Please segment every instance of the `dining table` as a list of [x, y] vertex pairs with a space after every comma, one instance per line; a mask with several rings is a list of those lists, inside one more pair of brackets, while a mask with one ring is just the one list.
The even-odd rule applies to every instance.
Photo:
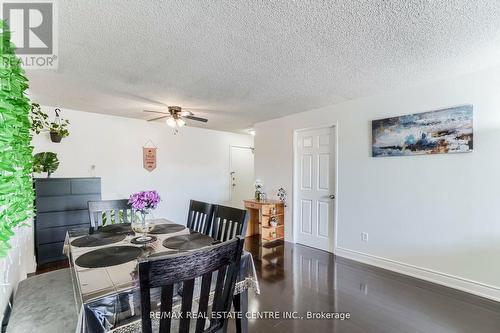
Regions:
[[[78, 318], [76, 333], [133, 332], [141, 332], [141, 315], [140, 292], [138, 273], [138, 262], [148, 258], [196, 250], [217, 243], [215, 239], [191, 230], [184, 226], [165, 219], [150, 220], [153, 227], [148, 235], [153, 237], [152, 241], [145, 243], [138, 243], [129, 223], [112, 224], [99, 227], [96, 231], [92, 228], [80, 228], [68, 230], [64, 246], [64, 253], [68, 255]], [[234, 310], [242, 313], [241, 319], [235, 320], [237, 332], [247, 332], [249, 326], [245, 315], [248, 308], [248, 295], [249, 289], [258, 294], [260, 290], [252, 255], [244, 250], [240, 262], [240, 267], [233, 298]], [[181, 305], [182, 293], [182, 284], [178, 283], [175, 288], [177, 295], [174, 299], [173, 310]], [[161, 294], [152, 292], [151, 297], [159, 302]], [[200, 285], [198, 279], [195, 285]]]

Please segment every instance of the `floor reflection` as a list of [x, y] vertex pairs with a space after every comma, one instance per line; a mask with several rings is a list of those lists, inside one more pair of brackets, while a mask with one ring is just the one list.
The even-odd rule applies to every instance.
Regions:
[[246, 248], [253, 254], [261, 285], [261, 295], [250, 294], [249, 311], [295, 311], [304, 316], [309, 312], [349, 312], [352, 319], [343, 321], [325, 320], [260, 319], [250, 320], [249, 328], [250, 332], [302, 332], [310, 330], [317, 332], [367, 332], [371, 333], [406, 332], [454, 332], [500, 332], [500, 304], [401, 275], [340, 258], [334, 259], [333, 255], [303, 246], [286, 243], [269, 248], [260, 249], [255, 239], [249, 239]]

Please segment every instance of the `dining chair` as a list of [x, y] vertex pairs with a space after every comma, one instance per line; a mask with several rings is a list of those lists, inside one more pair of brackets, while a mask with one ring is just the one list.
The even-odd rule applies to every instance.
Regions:
[[91, 226], [92, 228], [96, 229], [104, 224], [108, 224], [117, 223], [123, 223], [132, 222], [134, 217], [134, 213], [131, 207], [128, 203], [128, 199], [121, 199], [117, 200], [88, 201], [88, 208]]
[[194, 200], [190, 200], [190, 202], [188, 214], [187, 227], [192, 230], [208, 235], [211, 228], [213, 216], [214, 206], [211, 204], [199, 201]]
[[248, 218], [246, 210], [230, 207], [220, 205], [216, 205], [214, 212], [213, 225], [211, 232], [211, 237], [219, 241], [223, 242], [235, 237], [236, 236], [240, 236], [245, 237], [246, 233]]
[[[141, 301], [141, 320], [143, 333], [153, 333], [152, 318], [159, 318], [159, 332], [166, 332], [177, 331], [182, 333], [192, 331], [200, 333], [226, 332], [228, 317], [223, 314], [228, 314], [230, 310], [240, 263], [244, 240], [240, 236], [226, 242], [189, 252], [152, 258], [144, 258], [139, 260], [139, 277]], [[175, 317], [172, 312], [174, 293], [174, 287], [175, 283], [182, 283], [182, 295], [180, 307], [180, 316]], [[151, 301], [150, 292], [152, 288], [161, 288], [161, 301], [159, 305], [159, 312], [151, 312]], [[196, 314], [201, 314], [196, 319], [186, 314], [192, 312], [193, 296], [198, 304]], [[194, 295], [195, 279], [201, 278], [200, 292]], [[217, 272], [215, 280], [215, 288], [212, 295], [211, 285], [213, 272]], [[171, 318], [180, 318], [178, 322], [172, 323]], [[190, 330], [190, 324], [194, 325], [194, 330]], [[178, 324], [178, 330], [174, 327]], [[205, 322], [208, 317], [209, 323]]]

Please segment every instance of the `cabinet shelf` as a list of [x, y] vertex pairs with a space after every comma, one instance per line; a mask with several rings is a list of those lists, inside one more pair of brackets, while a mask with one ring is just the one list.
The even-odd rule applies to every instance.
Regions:
[[284, 225], [278, 225], [274, 227], [269, 225], [267, 226], [262, 226], [262, 228], [269, 229], [273, 229], [277, 228], [284, 227]]
[[283, 236], [279, 237], [271, 238], [273, 237], [267, 237], [263, 236], [262, 239], [263, 240], [270, 242], [273, 241], [279, 240], [283, 240], [284, 238]]

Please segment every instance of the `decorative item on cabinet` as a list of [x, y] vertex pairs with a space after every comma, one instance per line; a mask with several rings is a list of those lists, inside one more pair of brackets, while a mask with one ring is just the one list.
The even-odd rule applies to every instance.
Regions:
[[50, 178], [50, 175], [56, 171], [59, 165], [59, 161], [56, 153], [50, 152], [41, 152], [34, 155], [33, 160], [33, 172], [40, 173], [47, 172], [47, 178]]
[[257, 180], [254, 184], [255, 190], [254, 199], [256, 200], [260, 200], [260, 196], [263, 192], [263, 184], [259, 181]]
[[287, 194], [284, 188], [282, 187], [280, 188], [279, 188], [277, 192], [277, 196], [279, 199], [279, 200], [283, 202], [285, 207], [286, 207], [286, 200]]

